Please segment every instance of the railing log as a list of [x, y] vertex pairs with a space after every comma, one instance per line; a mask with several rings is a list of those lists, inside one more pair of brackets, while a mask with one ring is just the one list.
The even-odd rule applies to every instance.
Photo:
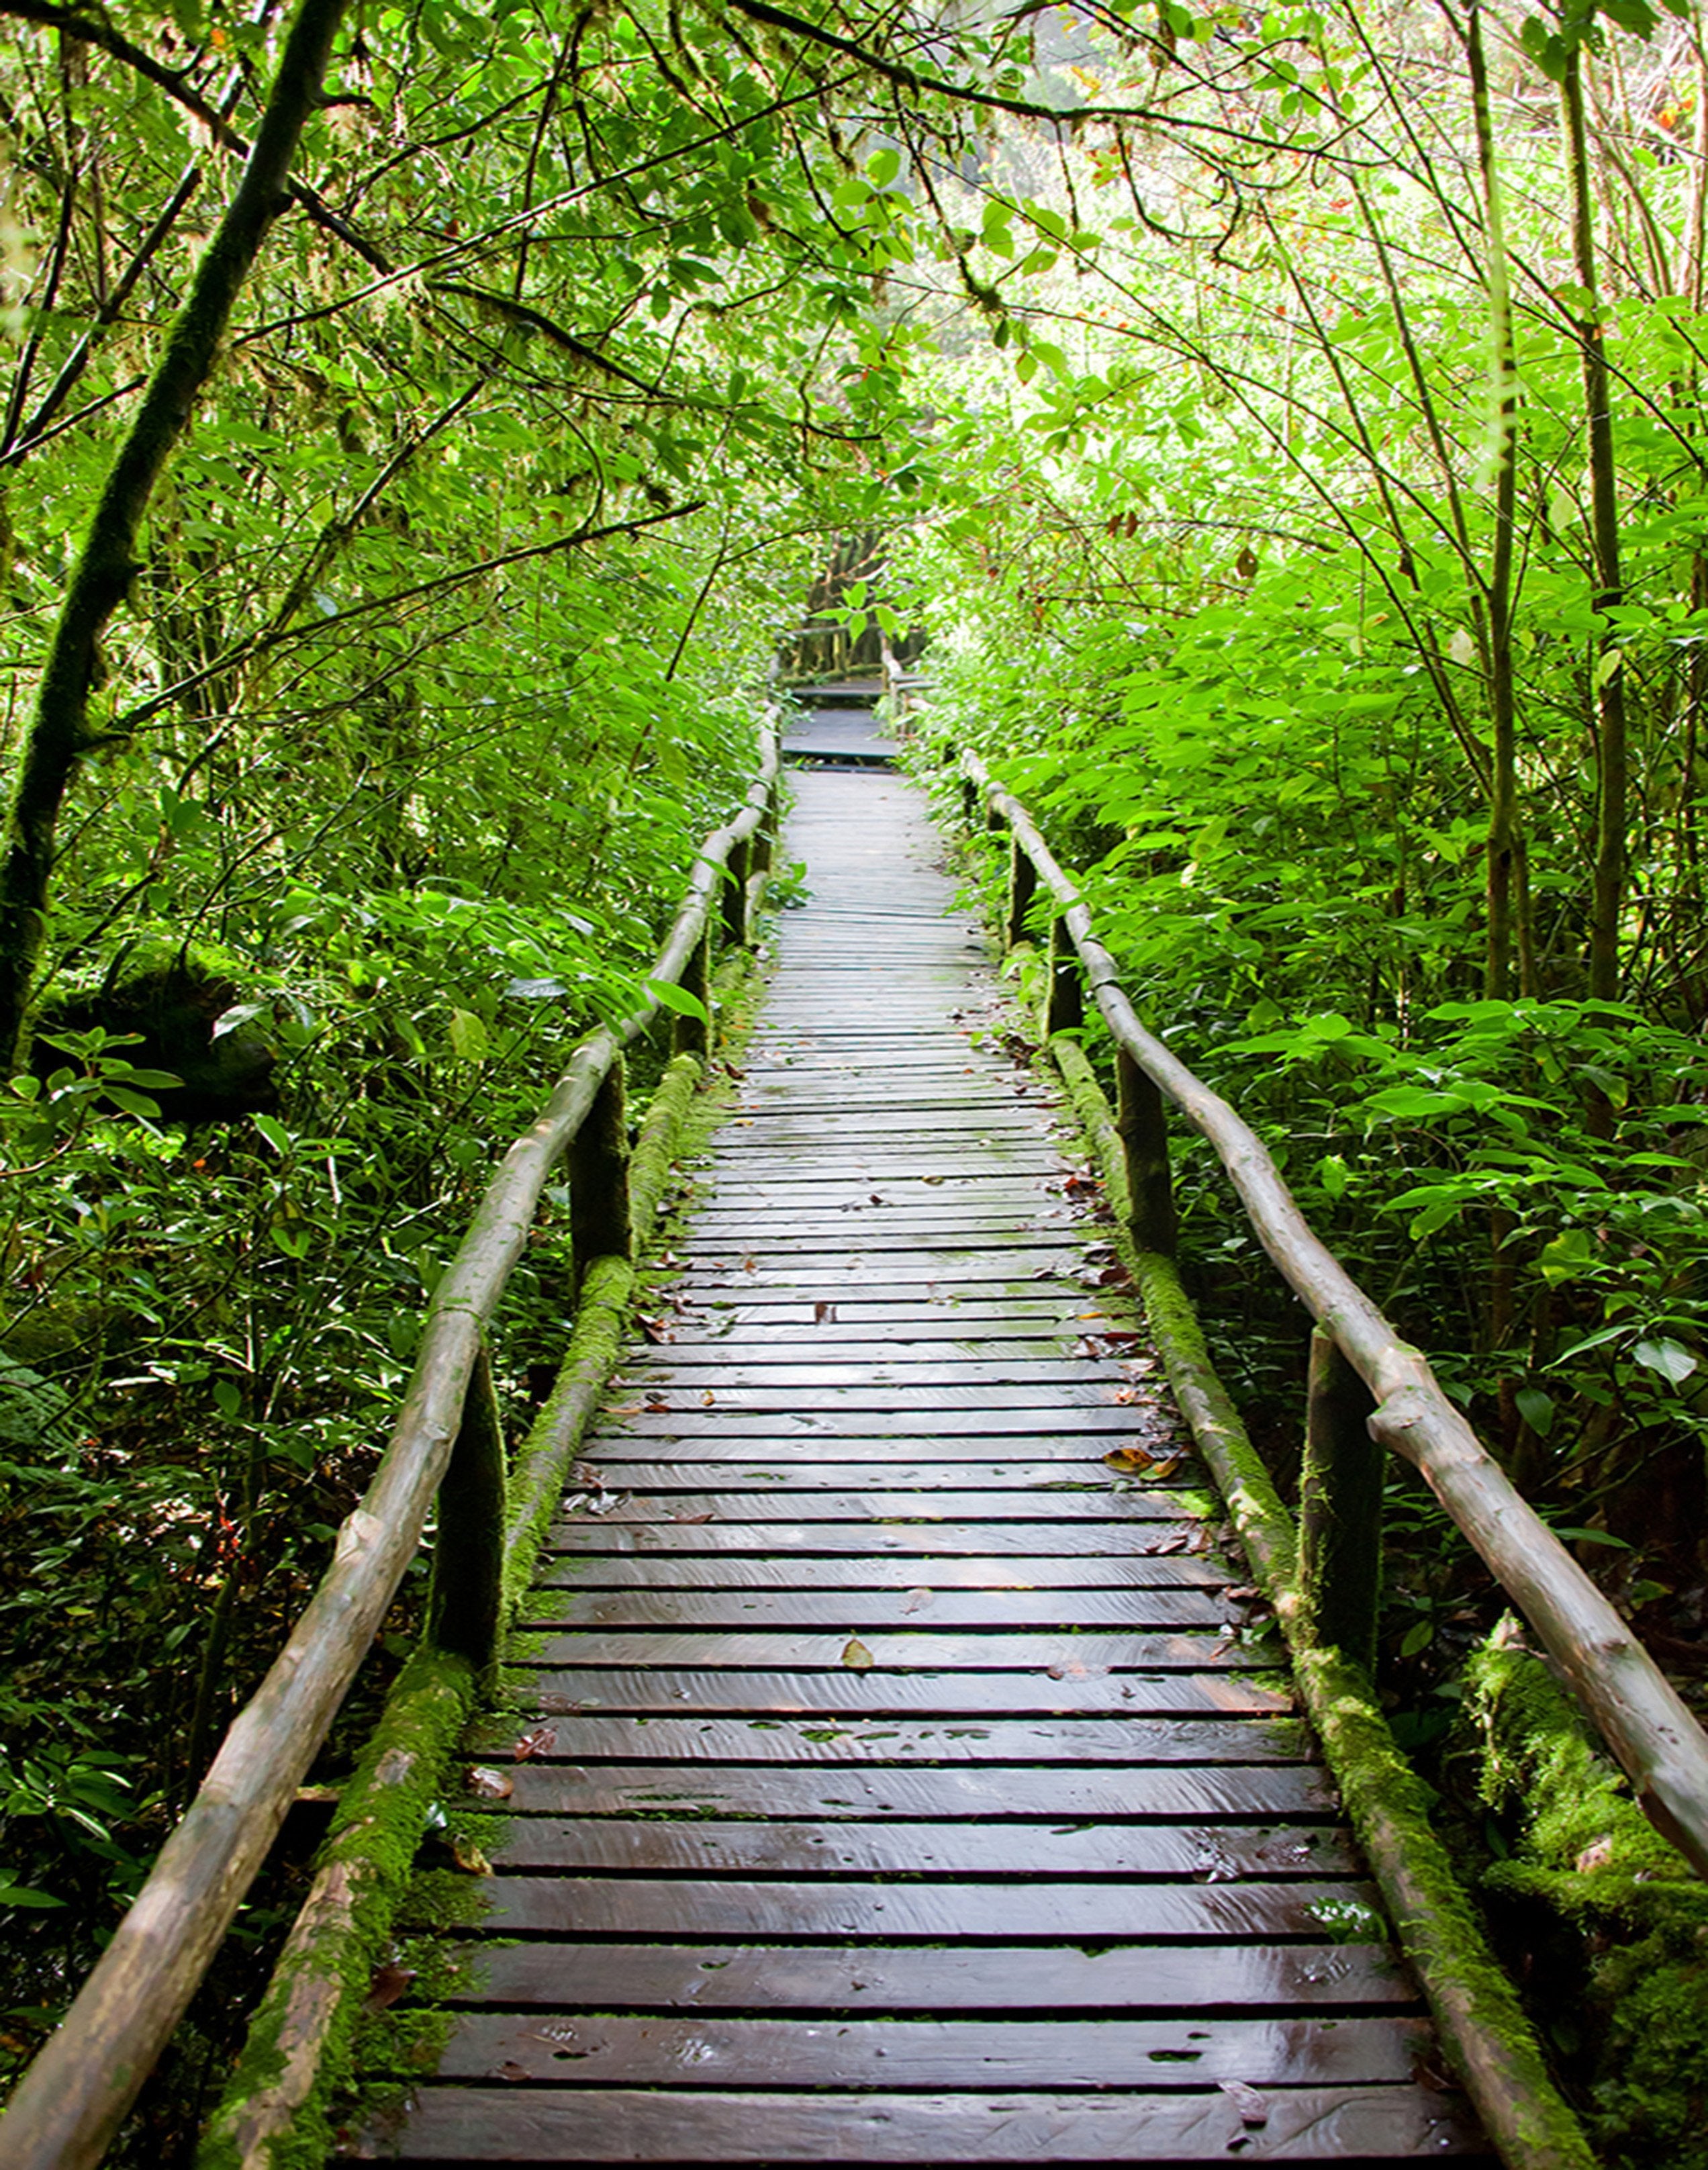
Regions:
[[[332, 1563], [255, 1694], [234, 1720], [202, 1784], [69, 2011], [19, 2082], [0, 2122], [0, 2157], [8, 2170], [93, 2170], [189, 2004], [266, 1854], [414, 1555], [462, 1420], [464, 1400], [485, 1328], [526, 1243], [540, 1195], [621, 1048], [653, 1022], [659, 1006], [650, 999], [616, 1028], [600, 1028], [578, 1044], [547, 1106], [505, 1154], [427, 1309], [419, 1354], [389, 1442], [362, 1501], [340, 1526]], [[753, 836], [778, 772], [774, 709], [761, 724], [760, 769], [740, 812], [705, 841], [650, 979], [679, 984], [731, 852]]]
[[1421, 1354], [1407, 1344], [1310, 1229], [1257, 1134], [1140, 1024], [1110, 954], [1096, 938], [1088, 911], [1022, 804], [992, 780], [977, 756], [964, 754], [963, 772], [1020, 840], [1063, 912], [1100, 1013], [1118, 1044], [1193, 1122], [1217, 1152], [1268, 1255], [1369, 1387], [1376, 1408], [1369, 1421], [1373, 1436], [1409, 1459], [1542, 1639], [1630, 1778], [1646, 1813], [1700, 1874], [1708, 1876], [1708, 1736], [1619, 1614], [1508, 1479], [1444, 1392]]
[[1300, 1582], [1309, 1633], [1316, 1641], [1333, 1645], [1374, 1679], [1381, 1579], [1381, 1536], [1385, 1452], [1368, 1430], [1372, 1405], [1369, 1391], [1329, 1334], [1319, 1328], [1312, 1333], [1309, 1362], [1307, 1412], [1300, 1505]]

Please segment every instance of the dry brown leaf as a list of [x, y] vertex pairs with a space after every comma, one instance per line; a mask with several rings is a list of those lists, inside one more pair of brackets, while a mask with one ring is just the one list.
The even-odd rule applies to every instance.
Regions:
[[488, 1766], [473, 1766], [466, 1772], [466, 1783], [469, 1790], [480, 1797], [494, 1799], [508, 1799], [514, 1791], [514, 1781], [502, 1771]]
[[491, 1864], [479, 1847], [466, 1837], [457, 1834], [451, 1840], [451, 1850], [456, 1866], [469, 1874], [489, 1878], [494, 1873]]
[[1107, 1465], [1124, 1473], [1150, 1474], [1157, 1467], [1157, 1458], [1141, 1444], [1133, 1443], [1116, 1447], [1106, 1452], [1102, 1458]]
[[366, 2012], [376, 2013], [387, 2009], [404, 1996], [417, 1978], [415, 1970], [391, 1963], [374, 1968], [363, 2007]]
[[714, 1405], [716, 1398], [714, 1392], [710, 1389], [702, 1392], [701, 1401], [702, 1406], [710, 1407]]
[[714, 1518], [713, 1510], [708, 1510], [697, 1512], [676, 1514], [668, 1518], [672, 1523], [686, 1525], [708, 1523]]
[[1242, 2124], [1254, 2129], [1268, 2123], [1269, 2113], [1268, 2104], [1263, 2096], [1246, 2082], [1236, 2080], [1218, 2082], [1220, 2090], [1228, 2096], [1239, 2113]]
[[907, 1590], [902, 1609], [904, 1614], [915, 1614], [924, 1609], [933, 1601], [935, 1593], [930, 1587], [918, 1586]]
[[837, 1312], [835, 1303], [825, 1301], [819, 1301], [814, 1303], [814, 1323], [821, 1323], [836, 1321]]
[[557, 1737], [555, 1729], [547, 1725], [541, 1725], [521, 1735], [514, 1745], [512, 1752], [515, 1761], [519, 1762], [549, 1754], [556, 1745]]
[[526, 2068], [514, 2060], [507, 2060], [499, 2067], [499, 2076], [509, 2083], [526, 2082], [531, 2076]]
[[857, 1637], [851, 1637], [841, 1653], [841, 1662], [845, 1668], [858, 1671], [870, 1670], [876, 1662], [868, 1648]]

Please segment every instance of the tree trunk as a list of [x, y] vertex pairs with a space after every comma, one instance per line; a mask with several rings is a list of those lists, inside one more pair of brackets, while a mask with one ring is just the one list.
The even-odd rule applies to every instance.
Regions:
[[51, 643], [8, 821], [0, 881], [0, 1058], [20, 1061], [31, 986], [44, 941], [57, 826], [62, 804], [92, 742], [88, 704], [99, 676], [101, 633], [136, 575], [136, 538], [156, 484], [211, 370], [232, 311], [279, 210], [302, 129], [314, 107], [346, 0], [299, 0], [270, 99], [238, 188], [195, 274], [185, 304], [172, 328], [128, 432], [111, 464], [79, 553]]
[[[1616, 609], [1622, 600], [1622, 575], [1610, 381], [1601, 323], [1593, 228], [1594, 206], [1590, 188], [1581, 45], [1572, 45], [1561, 76], [1561, 109], [1567, 142], [1576, 280], [1584, 298], [1574, 316], [1581, 355], [1585, 397], [1596, 585], [1594, 608], [1601, 613]], [[1588, 992], [1591, 1000], [1616, 1001], [1620, 988], [1619, 928], [1625, 886], [1628, 767], [1625, 681], [1615, 633], [1606, 627], [1598, 637], [1594, 697], [1597, 717], [1595, 852], [1590, 917]], [[1610, 1110], [1591, 1108], [1595, 1128], [1610, 1124]]]

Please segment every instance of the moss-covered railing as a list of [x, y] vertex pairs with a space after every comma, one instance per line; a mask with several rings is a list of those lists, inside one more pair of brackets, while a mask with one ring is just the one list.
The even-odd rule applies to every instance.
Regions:
[[[0, 2157], [10, 2170], [83, 2170], [98, 2163], [200, 1983], [368, 1651], [440, 1500], [440, 1527], [424, 1650], [401, 1679], [376, 1749], [341, 1804], [341, 1830], [361, 1824], [361, 1805], [431, 1786], [437, 1768], [427, 1749], [492, 1666], [505, 1608], [506, 1563], [549, 1511], [574, 1428], [577, 1362], [572, 1361], [526, 1452], [507, 1473], [485, 1353], [486, 1330], [528, 1237], [547, 1177], [568, 1156], [578, 1326], [600, 1319], [632, 1256], [633, 1213], [623, 1106], [623, 1050], [659, 1016], [656, 995], [626, 1019], [583, 1037], [542, 1113], [507, 1152], [426, 1310], [419, 1352], [390, 1440], [365, 1496], [340, 1527], [331, 1565], [261, 1685], [229, 1729], [202, 1784], [71, 2009], [21, 2081], [0, 2124]], [[707, 1050], [712, 957], [718, 938], [744, 947], [771, 860], [779, 773], [776, 713], [766, 713], [756, 772], [740, 810], [702, 842], [674, 923], [648, 977], [649, 988], [683, 991], [675, 1024], [678, 1053], [696, 1059]], [[337, 1996], [327, 1980], [311, 1975], [276, 2061], [312, 2064]], [[323, 1868], [309, 1904], [324, 1924], [346, 1917], [363, 1878], [345, 1857]], [[690, 1089], [698, 1059], [677, 1064], [666, 1088]], [[646, 1177], [649, 1217], [663, 1179]]]
[[[1427, 1793], [1397, 1750], [1371, 1687], [1380, 1580], [1384, 1448], [1410, 1460], [1535, 1630], [1623, 1766], [1645, 1814], [1700, 1875], [1708, 1874], [1708, 1737], [1620, 1617], [1513, 1487], [1412, 1349], [1314, 1234], [1257, 1135], [1142, 1025], [1075, 883], [1059, 866], [1027, 810], [970, 752], [960, 756], [963, 816], [970, 826], [1011, 838], [1004, 933], [1011, 946], [1025, 941], [1040, 890], [1053, 901], [1043, 1023], [1046, 1040], [1109, 1180], [1123, 1249], [1143, 1295], [1175, 1392], [1288, 1638], [1302, 1694], [1454, 2060], [1506, 2162], [1537, 2170], [1593, 2163], [1586, 2141], [1551, 2083], [1516, 1997], [1489, 1954], [1479, 1925], [1428, 1818]], [[1266, 1251], [1316, 1321], [1310, 1365], [1300, 1514], [1296, 1527], [1213, 1371], [1172, 1261], [1177, 1243], [1164, 1099], [1180, 1108], [1216, 1151]], [[1117, 1106], [1110, 1108], [1078, 1040], [1087, 990], [1116, 1045]]]

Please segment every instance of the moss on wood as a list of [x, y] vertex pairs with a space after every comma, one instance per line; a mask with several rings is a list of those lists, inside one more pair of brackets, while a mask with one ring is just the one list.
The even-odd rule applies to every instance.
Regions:
[[1642, 1815], [1623, 1775], [1598, 1747], [1574, 1703], [1507, 1620], [1474, 1654], [1465, 1670], [1463, 1718], [1454, 1746], [1471, 1766], [1475, 1793], [1503, 1831], [1513, 1853], [1485, 1871], [1484, 1886], [1517, 1932], [1567, 1961], [1555, 1982], [1569, 1987], [1569, 2004], [1555, 1991], [1556, 2022], [1577, 2033], [1574, 2060], [1586, 2074], [1590, 2134], [1604, 2162], [1621, 2170], [1700, 2170], [1708, 2124], [1708, 1889]]
[[400, 1675], [361, 1761], [343, 1793], [333, 1829], [321, 1850], [311, 1892], [250, 2030], [245, 2050], [201, 2141], [196, 2170], [317, 2170], [332, 2149], [322, 2080], [345, 2059], [399, 1900], [409, 1884], [417, 1847], [450, 1753], [473, 1703], [474, 1670], [462, 1657], [423, 1649], [413, 1656]]
[[1490, 1950], [1479, 1916], [1430, 1820], [1428, 1795], [1396, 1743], [1366, 1675], [1337, 1649], [1314, 1642], [1298, 1586], [1298, 1549], [1295, 1527], [1209, 1358], [1195, 1312], [1171, 1259], [1140, 1248], [1131, 1236], [1125, 1164], [1118, 1129], [1089, 1061], [1076, 1040], [1058, 1034], [1048, 1045], [1114, 1205], [1114, 1243], [1136, 1285], [1175, 1399], [1220, 1490], [1257, 1580], [1275, 1609], [1292, 1654], [1296, 1688], [1317, 1733], [1407, 1957], [1416, 1969], [1448, 2054], [1510, 2170], [1594, 2170], [1595, 2159], [1574, 2115], [1558, 2092], [1517, 1994]]

